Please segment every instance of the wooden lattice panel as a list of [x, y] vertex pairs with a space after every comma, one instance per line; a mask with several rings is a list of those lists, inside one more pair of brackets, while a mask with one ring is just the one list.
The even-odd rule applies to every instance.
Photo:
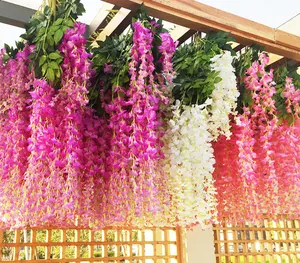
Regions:
[[67, 263], [65, 262], [122, 263], [180, 263], [180, 234], [178, 229], [172, 228], [152, 228], [143, 230], [117, 229], [107, 229], [98, 231], [84, 230], [63, 230], [59, 229], [33, 230], [0, 231], [0, 261], [7, 262], [32, 262], [36, 263], [44, 262]]
[[288, 220], [284, 219], [276, 222], [265, 219], [263, 223], [259, 226], [247, 224], [241, 227], [233, 227], [229, 225], [214, 226], [215, 251], [216, 255], [216, 263], [300, 263], [300, 220]]

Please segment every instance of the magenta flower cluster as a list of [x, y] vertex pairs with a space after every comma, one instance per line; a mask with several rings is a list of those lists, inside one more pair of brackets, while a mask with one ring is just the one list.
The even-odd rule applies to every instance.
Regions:
[[[157, 82], [158, 76], [155, 72], [154, 58], [152, 52], [153, 33], [150, 29], [146, 28], [139, 22], [134, 22], [133, 27], [134, 31], [133, 36], [133, 46], [131, 50], [131, 59], [129, 66], [130, 83], [129, 87], [114, 87], [112, 100], [103, 104], [108, 115], [108, 126], [110, 130], [111, 137], [110, 142], [110, 150], [107, 159], [108, 175], [108, 188], [111, 193], [111, 198], [109, 198], [107, 208], [108, 213], [114, 213], [114, 217], [121, 221], [136, 222], [136, 218], [141, 218], [146, 216], [151, 221], [152, 215], [161, 211], [163, 206], [170, 198], [164, 189], [166, 175], [162, 173], [162, 168], [159, 164], [163, 157], [162, 148], [163, 144], [162, 139], [164, 133], [162, 128], [163, 124], [161, 113], [161, 106], [166, 104], [168, 99], [161, 90], [165, 87]], [[171, 58], [175, 50], [160, 47], [162, 62], [165, 68], [171, 70], [173, 66], [167, 65], [167, 59], [163, 58], [168, 56]], [[110, 68], [106, 64], [106, 73]], [[116, 192], [112, 189], [118, 189]]]
[[[86, 52], [84, 34], [85, 28], [83, 24], [77, 23], [65, 33], [59, 51], [63, 57], [61, 87], [57, 91], [43, 79], [36, 79], [34, 73], [28, 72], [29, 56], [33, 48], [27, 47], [17, 55], [17, 59], [10, 59], [6, 65], [0, 60], [0, 79], [1, 87], [0, 96], [1, 106], [0, 119], [1, 123], [0, 144], [1, 171], [0, 202], [0, 227], [39, 227], [44, 226], [71, 227], [75, 225], [85, 227], [89, 226], [102, 227], [115, 224], [128, 225], [144, 221], [145, 216], [160, 212], [170, 197], [165, 190], [165, 176], [162, 172], [160, 162], [163, 157], [162, 149], [163, 125], [160, 107], [168, 102], [157, 79], [152, 51], [153, 33], [139, 22], [133, 24], [134, 31], [129, 74], [131, 78], [129, 87], [114, 87], [112, 98], [103, 97], [103, 106], [106, 113], [105, 117], [98, 117], [88, 104], [88, 90], [93, 73], [90, 60], [91, 54]], [[175, 51], [175, 45], [166, 33], [163, 38], [168, 39], [168, 43], [163, 42], [160, 51], [164, 72], [168, 73], [172, 71], [171, 57]], [[112, 65], [106, 64], [104, 70], [107, 75], [112, 73]], [[1, 50], [1, 60], [4, 54]]]
[[[130, 55], [129, 70], [130, 83], [126, 86], [113, 86], [110, 91], [100, 90], [103, 115], [99, 117], [89, 105], [88, 94], [94, 75], [91, 63], [91, 55], [85, 50], [85, 25], [78, 23], [66, 31], [58, 50], [63, 58], [60, 85], [58, 91], [43, 79], [37, 79], [33, 71], [29, 71], [30, 55], [35, 47], [27, 46], [18, 55], [4, 64], [5, 49], [0, 52], [0, 228], [50, 227], [89, 227], [100, 228], [113, 225], [142, 226], [171, 226], [184, 224], [185, 220], [178, 217], [176, 207], [181, 207], [180, 198], [174, 199], [174, 193], [183, 187], [178, 180], [171, 183], [165, 168], [165, 157], [163, 153], [166, 127], [172, 113], [172, 87], [175, 76], [172, 60], [177, 44], [168, 33], [160, 33], [159, 58], [156, 62], [153, 53], [158, 24], [153, 22], [151, 30], [139, 22], [134, 22], [133, 26], [133, 44]], [[286, 100], [286, 110], [294, 117], [294, 126], [289, 126], [278, 121], [274, 98], [275, 88], [272, 71], [267, 72], [268, 57], [262, 53], [260, 57], [248, 70], [244, 82], [246, 89], [252, 96], [252, 103], [232, 122], [231, 139], [221, 136], [214, 144], [215, 166], [214, 177], [219, 221], [225, 218], [232, 222], [256, 222], [261, 220], [265, 213], [276, 215], [287, 214], [290, 218], [300, 216], [300, 151], [299, 90], [295, 89], [291, 78], [287, 78], [283, 96]], [[214, 190], [202, 185], [198, 192], [206, 193], [206, 198], [211, 198], [209, 209], [214, 210]], [[182, 212], [197, 222], [197, 214], [187, 207]], [[115, 73], [112, 64], [105, 64], [103, 70], [106, 75]], [[193, 201], [198, 202], [200, 197], [192, 190]], [[174, 144], [184, 144], [186, 139], [174, 140]], [[189, 148], [184, 148], [185, 155], [189, 155]], [[212, 164], [202, 170], [214, 168]], [[182, 157], [175, 151], [174, 156]], [[188, 186], [186, 192], [192, 191]]]

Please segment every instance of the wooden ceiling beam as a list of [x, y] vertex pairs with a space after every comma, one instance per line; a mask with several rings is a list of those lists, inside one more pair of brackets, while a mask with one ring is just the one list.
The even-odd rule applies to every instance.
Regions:
[[241, 44], [237, 45], [237, 46], [233, 48], [235, 52], [238, 52], [242, 50], [245, 46], [246, 45], [242, 45]]
[[183, 43], [188, 39], [193, 36], [196, 32], [195, 30], [192, 30], [188, 28], [181, 26], [176, 26], [170, 33], [173, 39], [178, 41], [179, 43], [179, 45]]
[[112, 35], [119, 35], [123, 33], [127, 27], [131, 24], [132, 20], [132, 19], [135, 15], [136, 13], [136, 9], [132, 10], [131, 9], [129, 13], [128, 14], [127, 9], [125, 13], [127, 14], [119, 25], [115, 28], [111, 34]]
[[267, 68], [267, 70], [274, 69], [276, 69], [282, 66], [287, 65], [294, 66], [292, 67], [298, 68], [300, 66], [300, 62], [298, 61], [293, 60], [282, 57], [282, 58], [274, 62], [269, 64]]
[[198, 32], [194, 30], [190, 30], [188, 31], [183, 35], [179, 38], [178, 39], [179, 45], [183, 44], [184, 42], [197, 33]]
[[197, 31], [207, 32], [213, 30], [229, 31], [236, 41], [244, 45], [251, 45], [255, 43], [265, 47], [266, 51], [280, 55], [295, 60], [300, 61], [300, 37], [275, 29], [229, 13], [209, 6], [195, 1], [187, 0], [105, 0], [107, 2], [130, 9], [132, 8], [136, 8], [143, 3], [148, 12], [149, 15], [160, 18], [173, 23], [184, 26]]
[[119, 8], [114, 5], [109, 3], [103, 2], [103, 4], [100, 9], [97, 13], [95, 17], [90, 24], [88, 28], [88, 36], [89, 36], [98, 31], [105, 28], [109, 22], [109, 18], [108, 15], [110, 14], [110, 10], [118, 10]]
[[275, 69], [276, 69], [282, 66], [288, 62], [288, 59], [287, 59], [283, 57], [283, 58], [280, 59], [274, 62], [269, 65], [268, 64], [267, 70], [272, 69], [270, 68]]
[[0, 23], [3, 23], [8, 24], [14, 26], [23, 28], [26, 23], [27, 23], [29, 19], [36, 11], [36, 10], [21, 6], [11, 3], [3, 1], [0, 0]]
[[96, 39], [94, 43], [94, 45], [96, 41], [103, 41], [107, 38], [106, 37], [111, 35], [118, 34], [122, 33], [130, 23], [131, 19], [132, 16], [128, 14], [132, 13], [132, 11], [128, 9], [122, 8], [120, 8], [117, 14], [110, 20], [106, 26], [100, 33]]

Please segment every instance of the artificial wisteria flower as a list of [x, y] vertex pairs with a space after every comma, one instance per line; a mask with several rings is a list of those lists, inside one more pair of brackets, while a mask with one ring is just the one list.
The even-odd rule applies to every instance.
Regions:
[[59, 172], [56, 166], [58, 163], [63, 163], [63, 160], [56, 159], [56, 155], [62, 144], [57, 137], [56, 127], [55, 108], [52, 102], [55, 91], [45, 80], [34, 80], [33, 85], [33, 91], [30, 92], [31, 98], [31, 109], [29, 129], [30, 131], [30, 137], [28, 140], [28, 149], [30, 152], [28, 159], [28, 167], [25, 174], [24, 189], [24, 193], [22, 197], [22, 201], [24, 205], [24, 217], [27, 223], [31, 226], [38, 226], [44, 223], [55, 222], [62, 213], [61, 209], [62, 205], [61, 201], [62, 189], [64, 184], [64, 180], [63, 176], [59, 176]]
[[29, 61], [28, 57], [33, 47], [25, 46], [24, 51], [20, 52], [15, 60], [11, 58], [5, 66], [2, 58], [5, 52], [3, 49], [1, 52], [0, 67], [0, 83], [1, 87], [0, 100], [0, 127], [1, 131], [0, 138], [0, 156], [1, 160], [0, 171], [1, 175], [0, 196], [1, 205], [0, 214], [0, 218], [5, 221], [8, 226], [17, 226], [24, 222], [24, 209], [21, 197], [23, 193], [23, 185], [28, 164], [27, 159], [29, 155], [28, 145], [28, 141], [30, 134], [28, 130], [30, 110], [27, 104], [30, 97], [28, 92], [33, 80], [33, 76], [28, 70]]
[[111, 74], [113, 71], [113, 66], [110, 64], [105, 63], [104, 66], [104, 73], [109, 74]]
[[[143, 225], [146, 221], [154, 224], [154, 219], [153, 215], [162, 210], [162, 206], [165, 202], [165, 190], [159, 191], [165, 186], [164, 174], [159, 167], [159, 163], [163, 157], [162, 149], [163, 124], [161, 120], [161, 111], [162, 105], [167, 103], [168, 101], [163, 92], [162, 87], [156, 81], [154, 60], [152, 52], [153, 32], [149, 29], [145, 28], [140, 22], [133, 23], [133, 45], [131, 49], [131, 59], [129, 66], [130, 83], [129, 87], [125, 87], [113, 86], [112, 99], [103, 103], [108, 120], [108, 126], [111, 136], [109, 142], [109, 149], [106, 160], [107, 166], [107, 176], [106, 187], [109, 194], [106, 198], [106, 208], [103, 209], [111, 216], [113, 224]], [[104, 71], [108, 69], [106, 64]], [[166, 55], [170, 54], [166, 51]]]
[[173, 78], [175, 77], [175, 73], [173, 70], [173, 61], [172, 63], [173, 56], [176, 50], [177, 44], [178, 46], [178, 41], [174, 41], [169, 33], [165, 32], [160, 34], [161, 40], [161, 44], [158, 49], [160, 53], [161, 57], [160, 56], [160, 61], [162, 65], [162, 71], [166, 81], [169, 85], [173, 82]]
[[300, 89], [298, 89], [296, 90], [294, 85], [292, 82], [292, 78], [287, 77], [286, 79], [286, 83], [283, 95], [286, 99], [286, 108], [287, 112], [293, 114], [297, 120], [298, 117], [299, 119], [300, 117]]
[[[299, 135], [299, 125], [289, 126], [285, 123], [279, 124], [276, 114], [275, 102], [273, 98], [275, 90], [273, 79], [273, 71], [267, 72], [268, 57], [263, 53], [259, 56], [259, 61], [255, 61], [247, 71], [245, 79], [245, 88], [251, 92], [252, 104], [243, 108], [244, 113], [236, 118], [236, 122], [233, 126], [232, 131], [233, 137], [226, 143], [223, 136], [214, 144], [216, 163], [216, 168], [214, 173], [215, 185], [217, 189], [218, 209], [218, 217], [220, 221], [225, 218], [232, 223], [239, 223], [248, 222], [259, 223], [263, 218], [265, 214], [272, 214], [274, 219], [282, 214], [287, 214], [290, 218], [299, 213], [299, 194], [296, 190], [299, 184]], [[293, 102], [295, 91], [290, 79], [288, 78], [284, 94], [287, 100], [287, 109], [294, 109]]]
[[209, 108], [210, 117], [209, 124], [209, 130], [212, 135], [215, 141], [219, 135], [225, 135], [229, 139], [231, 135], [230, 128], [231, 118], [237, 114], [236, 110], [237, 104], [237, 99], [240, 94], [237, 88], [237, 84], [235, 74], [234, 75], [235, 70], [232, 65], [233, 58], [228, 50], [223, 53], [225, 54], [217, 55], [210, 60], [214, 63], [211, 66], [214, 71], [218, 72], [218, 76], [222, 79], [219, 83], [215, 84], [215, 88], [211, 95], [212, 102]]
[[130, 73], [131, 79], [129, 88], [126, 94], [132, 104], [131, 109], [131, 116], [132, 120], [131, 125], [132, 132], [129, 138], [129, 146], [131, 153], [131, 177], [133, 181], [133, 195], [135, 199], [136, 214], [141, 216], [143, 212], [150, 214], [157, 212], [161, 201], [158, 186], [163, 183], [159, 178], [164, 175], [159, 171], [158, 162], [164, 157], [161, 150], [162, 142], [162, 135], [160, 127], [162, 126], [161, 117], [159, 113], [160, 105], [167, 102], [162, 92], [158, 89], [159, 85], [155, 83], [154, 72], [155, 67], [152, 51], [153, 34], [151, 30], [143, 27], [139, 21], [133, 24], [134, 31], [133, 38], [134, 44], [131, 51]]
[[191, 226], [199, 223], [203, 228], [209, 222], [213, 222], [215, 218], [216, 207], [215, 192], [212, 175], [215, 162], [211, 142], [213, 137], [208, 130], [208, 126], [209, 114], [206, 107], [211, 104], [211, 100], [207, 100], [206, 104], [201, 105], [181, 106], [178, 101], [173, 113], [173, 119], [170, 120], [168, 132], [166, 136], [168, 140], [165, 149], [165, 171], [169, 177], [168, 182], [172, 197], [171, 202], [171, 209], [172, 216], [176, 218], [178, 225]]

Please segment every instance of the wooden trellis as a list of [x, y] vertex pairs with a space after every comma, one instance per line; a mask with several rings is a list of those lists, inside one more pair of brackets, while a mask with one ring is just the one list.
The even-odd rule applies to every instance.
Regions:
[[47, 262], [64, 263], [68, 262], [119, 263], [181, 263], [180, 254], [180, 246], [181, 246], [179, 229], [173, 228], [152, 228], [140, 230], [106, 228], [105, 230], [93, 231], [85, 229], [70, 229], [72, 230], [60, 229], [30, 230], [0, 231], [0, 261], [9, 263], [18, 262], [38, 263]]
[[260, 226], [248, 224], [238, 227], [233, 227], [230, 225], [225, 224], [221, 226], [215, 226], [214, 228], [216, 263], [300, 263], [300, 220], [291, 220], [283, 219], [275, 222], [266, 218]]
[[[266, 51], [270, 53], [272, 68], [276, 67], [281, 64], [286, 63], [299, 66], [300, 56], [300, 36], [288, 33], [282, 30], [269, 27], [206, 5], [194, 0], [106, 0], [102, 1], [102, 6], [91, 23], [88, 25], [87, 32], [88, 36], [101, 29], [99, 34], [97, 40], [101, 41], [110, 35], [121, 34], [130, 25], [132, 17], [136, 14], [137, 7], [138, 9], [142, 3], [147, 9], [149, 15], [177, 24], [171, 33], [173, 38], [177, 40], [181, 43], [197, 32], [207, 32], [213, 30], [220, 30], [228, 32], [236, 39], [237, 45], [236, 49], [238, 50], [255, 43], [264, 46]], [[0, 22], [20, 27], [24, 27], [24, 25], [36, 11], [32, 9], [12, 3], [4, 1], [0, 1]], [[116, 11], [113, 19], [110, 19], [110, 12], [113, 8]]]

